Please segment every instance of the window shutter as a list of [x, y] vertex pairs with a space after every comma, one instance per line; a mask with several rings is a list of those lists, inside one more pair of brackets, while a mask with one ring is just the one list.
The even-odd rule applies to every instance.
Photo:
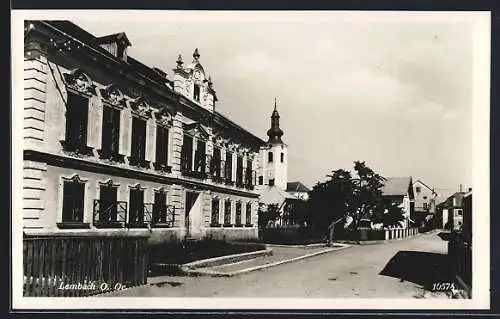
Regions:
[[103, 113], [102, 106], [97, 96], [92, 96], [94, 97], [89, 98], [88, 111], [87, 134], [87, 145], [95, 149], [101, 149], [102, 122], [103, 118], [102, 113]]
[[120, 136], [119, 145], [120, 154], [126, 156], [130, 156], [131, 154], [130, 150], [131, 142], [131, 130], [132, 116], [131, 112], [129, 108], [125, 108], [121, 111], [120, 118], [120, 123], [121, 127], [119, 131]]
[[153, 119], [149, 119], [146, 124], [146, 148], [145, 157], [146, 161], [149, 161], [154, 162], [156, 159], [156, 124], [154, 120]]

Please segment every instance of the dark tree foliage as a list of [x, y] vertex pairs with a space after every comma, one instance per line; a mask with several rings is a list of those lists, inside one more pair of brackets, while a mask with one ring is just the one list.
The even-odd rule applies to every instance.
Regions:
[[308, 208], [303, 208], [307, 213], [308, 224], [316, 229], [326, 231], [331, 223], [343, 220], [343, 223], [338, 223], [336, 228], [343, 227], [347, 220], [352, 220], [348, 228], [351, 229], [356, 229], [358, 224], [361, 219], [369, 219], [374, 222], [379, 223], [384, 223], [385, 226], [394, 225], [403, 219], [401, 208], [389, 204], [384, 202], [381, 189], [386, 179], [381, 175], [376, 173], [362, 161], [354, 161], [355, 178], [350, 172], [342, 169], [334, 170], [331, 175], [326, 175], [329, 179], [324, 182], [318, 182], [313, 188], [310, 194], [310, 199], [304, 205]]

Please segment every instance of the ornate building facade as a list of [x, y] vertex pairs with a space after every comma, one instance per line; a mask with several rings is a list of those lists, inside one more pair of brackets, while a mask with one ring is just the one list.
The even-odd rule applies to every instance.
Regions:
[[69, 235], [74, 233], [121, 234], [128, 236], [147, 234], [152, 242], [167, 241], [173, 238], [199, 238], [210, 236], [217, 238], [257, 238], [258, 192], [254, 189], [259, 151], [266, 143], [215, 110], [217, 99], [213, 84], [200, 62], [200, 54], [196, 48], [191, 63], [185, 64], [180, 55], [171, 80], [162, 69], [147, 66], [129, 56], [127, 50], [131, 43], [123, 32], [98, 38], [68, 21], [25, 21], [24, 99], [23, 228], [26, 234], [54, 234]]

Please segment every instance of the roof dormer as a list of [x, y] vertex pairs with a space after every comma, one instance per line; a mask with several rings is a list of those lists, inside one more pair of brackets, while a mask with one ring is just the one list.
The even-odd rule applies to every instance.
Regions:
[[122, 32], [101, 37], [95, 39], [97, 43], [104, 49], [113, 55], [117, 58], [126, 62], [127, 60], [127, 49], [131, 44], [125, 33]]

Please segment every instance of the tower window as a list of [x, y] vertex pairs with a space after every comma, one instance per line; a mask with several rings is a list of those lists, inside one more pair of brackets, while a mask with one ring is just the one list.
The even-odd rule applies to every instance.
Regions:
[[421, 192], [421, 187], [417, 186], [416, 188], [416, 192], [419, 193]]
[[269, 186], [274, 186], [275, 184], [275, 179], [269, 179]]
[[280, 158], [281, 163], [285, 162], [284, 161], [284, 153], [282, 152], [281, 151]]
[[259, 185], [263, 185], [263, 176], [259, 176]]
[[273, 162], [273, 153], [272, 152], [268, 152], [268, 162]]
[[198, 84], [194, 84], [193, 98], [197, 101], [200, 101], [200, 86]]

